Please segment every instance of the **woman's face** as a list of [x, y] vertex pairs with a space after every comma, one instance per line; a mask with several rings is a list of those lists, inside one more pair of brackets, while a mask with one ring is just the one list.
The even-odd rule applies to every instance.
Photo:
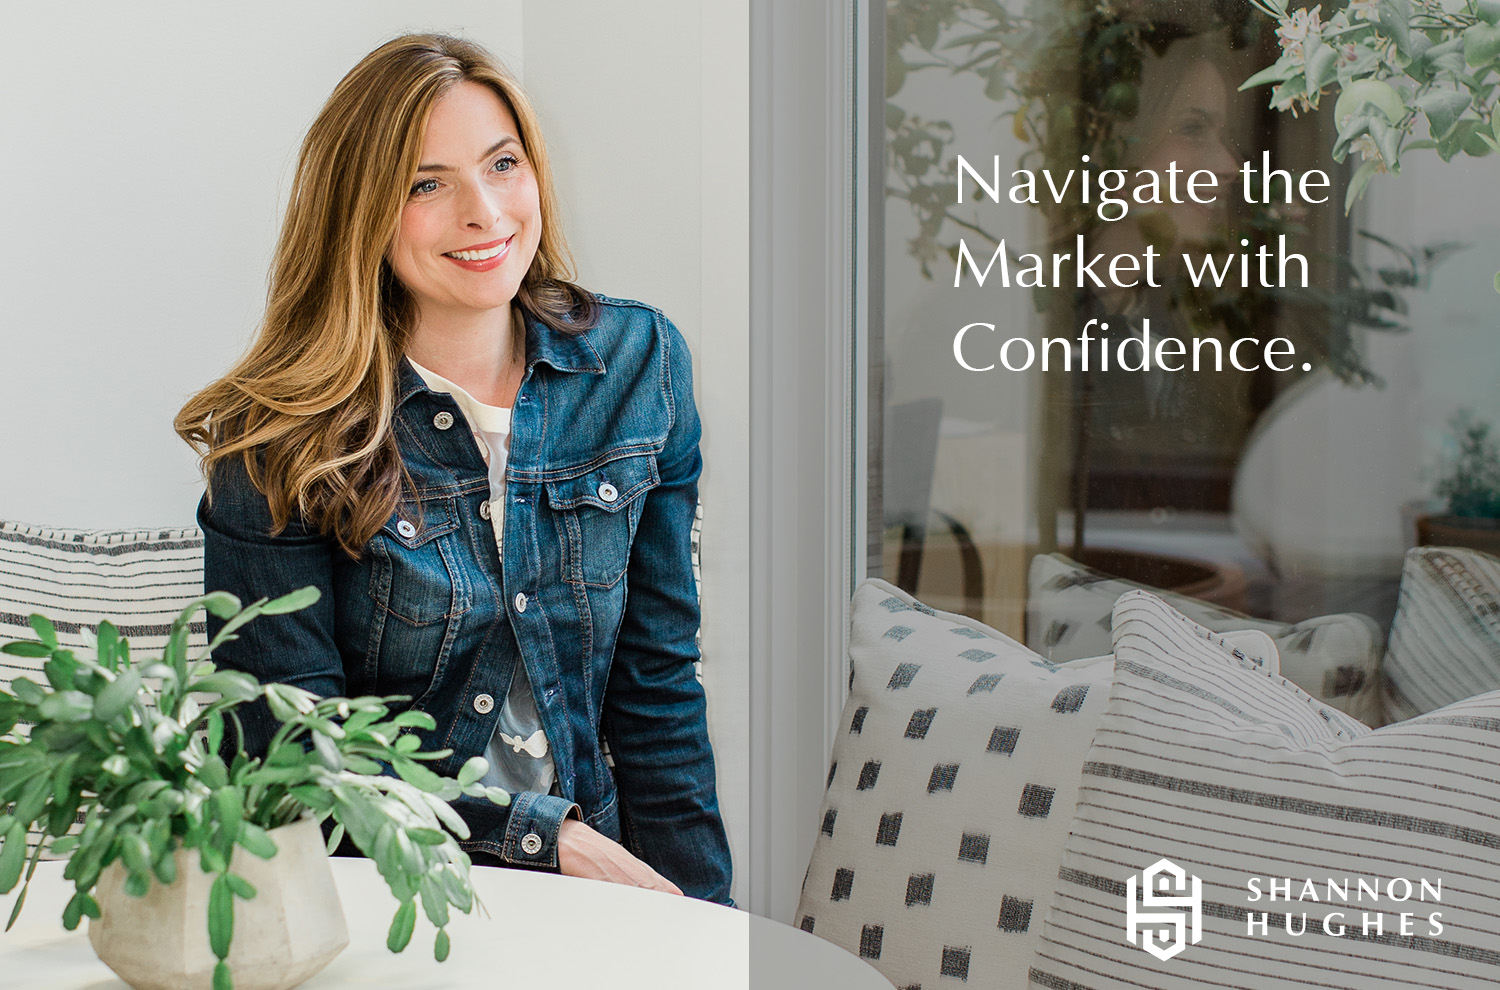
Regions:
[[386, 255], [396, 277], [414, 297], [421, 322], [473, 316], [477, 312], [509, 307], [537, 251], [541, 230], [538, 184], [511, 113], [491, 88], [465, 80], [454, 86], [435, 104], [424, 135], [419, 168], [402, 213], [399, 230]]
[[[1173, 161], [1182, 171], [1178, 189], [1185, 189], [1186, 178], [1194, 171], [1205, 170], [1218, 176], [1216, 202], [1204, 205], [1190, 201], [1160, 208], [1172, 219], [1179, 241], [1205, 243], [1221, 232], [1227, 217], [1227, 202], [1237, 197], [1236, 174], [1241, 165], [1226, 145], [1223, 136], [1227, 113], [1227, 87], [1221, 73], [1211, 64], [1200, 62], [1185, 71], [1166, 103], [1165, 113], [1150, 136], [1137, 168], [1161, 173], [1161, 188], [1166, 190], [1166, 171]], [[1182, 199], [1188, 199], [1184, 191], [1179, 193]]]

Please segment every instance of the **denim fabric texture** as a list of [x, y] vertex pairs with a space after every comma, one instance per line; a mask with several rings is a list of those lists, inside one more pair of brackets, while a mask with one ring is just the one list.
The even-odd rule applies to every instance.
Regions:
[[[525, 663], [557, 766], [556, 794], [516, 793], [508, 809], [464, 796], [454, 805], [472, 830], [464, 848], [514, 866], [556, 870], [559, 824], [571, 813], [629, 849], [691, 896], [729, 904], [731, 859], [718, 807], [703, 690], [694, 675], [699, 608], [691, 568], [690, 541], [701, 461], [689, 355], [681, 335], [659, 311], [638, 303], [601, 297], [600, 325], [578, 336], [556, 333], [526, 313], [526, 369], [513, 410], [505, 495], [502, 563], [490, 521], [479, 512], [489, 490], [486, 466], [452, 396], [431, 392], [407, 362], [402, 362], [395, 427], [398, 446], [415, 489], [355, 561], [298, 519], [273, 537], [268, 506], [237, 460], [217, 467], [198, 515], [205, 537], [205, 586], [252, 600], [315, 584], [323, 593], [319, 603], [298, 613], [258, 619], [214, 654], [217, 663], [323, 695], [407, 695], [438, 724], [422, 735], [423, 748], [454, 751], [432, 769], [451, 775], [487, 745], [518, 660]], [[276, 725], [262, 707], [245, 721], [248, 750], [262, 753]], [[607, 738], [615, 766], [607, 766], [601, 743]]]

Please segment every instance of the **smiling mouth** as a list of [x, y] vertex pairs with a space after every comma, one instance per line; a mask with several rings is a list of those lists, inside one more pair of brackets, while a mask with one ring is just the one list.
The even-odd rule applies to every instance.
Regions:
[[492, 259], [500, 255], [509, 247], [511, 237], [485, 247], [448, 252], [444, 256], [462, 261], [480, 262]]

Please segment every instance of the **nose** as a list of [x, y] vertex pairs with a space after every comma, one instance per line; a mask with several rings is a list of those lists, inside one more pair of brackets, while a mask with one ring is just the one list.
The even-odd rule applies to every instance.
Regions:
[[488, 188], [483, 182], [477, 183], [465, 183], [460, 199], [460, 210], [459, 219], [466, 228], [477, 231], [490, 229], [497, 225], [503, 212], [502, 194], [499, 190]]
[[1221, 179], [1232, 178], [1240, 169], [1240, 161], [1224, 141], [1219, 138], [1215, 138], [1210, 149], [1208, 168]]

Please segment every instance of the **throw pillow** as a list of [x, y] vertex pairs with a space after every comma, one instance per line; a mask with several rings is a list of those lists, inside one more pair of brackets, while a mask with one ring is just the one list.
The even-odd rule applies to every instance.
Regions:
[[1280, 657], [1280, 673], [1314, 696], [1368, 724], [1377, 725], [1385, 721], [1377, 675], [1382, 652], [1381, 628], [1367, 616], [1352, 613], [1323, 616], [1292, 624], [1259, 619], [1201, 601], [1106, 575], [1056, 553], [1033, 557], [1028, 578], [1027, 646], [1055, 662], [1110, 652], [1111, 610], [1119, 596], [1138, 589], [1152, 592], [1195, 621], [1219, 633], [1252, 628], [1271, 635]]
[[[93, 630], [101, 619], [110, 619], [130, 642], [133, 656], [159, 655], [166, 643], [170, 626], [185, 605], [203, 593], [202, 536], [197, 529], [121, 531], [63, 530], [0, 521], [0, 643], [37, 638], [28, 621], [31, 614], [40, 613], [53, 621], [61, 645], [81, 649], [87, 642], [86, 630]], [[21, 675], [43, 683], [42, 660], [0, 654], [0, 682], [7, 683]], [[201, 614], [190, 627], [189, 648], [198, 650], [207, 645], [205, 622]]]
[[945, 976], [988, 987], [1021, 986], [1062, 851], [1083, 757], [1107, 697], [1112, 660], [1107, 656], [1055, 666], [997, 631], [961, 615], [934, 611], [893, 586], [873, 579], [862, 584], [852, 600], [850, 644], [851, 686], [828, 776], [827, 792], [797, 917], [800, 926], [865, 958], [898, 987], [932, 986]]
[[[1022, 986], [1067, 834], [1083, 758], [1106, 699], [1112, 660], [1107, 656], [1055, 666], [997, 631], [964, 616], [937, 612], [889, 584], [871, 579], [860, 586], [851, 603], [850, 690], [827, 779], [827, 792], [797, 917], [800, 926], [865, 958], [899, 987], [933, 986], [948, 977], [986, 987]], [[1272, 650], [1268, 639], [1244, 639], [1244, 650], [1263, 653]]]
[[1392, 719], [1409, 718], [1473, 695], [1500, 688], [1500, 559], [1481, 552], [1449, 547], [1418, 547], [1407, 552], [1401, 580], [1399, 602], [1384, 663], [1387, 714]]
[[1111, 699], [1086, 762], [1071, 836], [1030, 978], [1032, 986], [1119, 990], [1236, 987], [1272, 990], [1318, 987], [1433, 987], [1464, 990], [1500, 983], [1500, 859], [1500, 771], [1493, 755], [1500, 746], [1500, 693], [1482, 696], [1416, 719], [1372, 731], [1281, 679], [1227, 660], [1203, 629], [1152, 596], [1138, 592], [1123, 597], [1114, 610], [1116, 673]]
[[[0, 521], [0, 642], [36, 638], [28, 622], [31, 613], [42, 613], [54, 622], [62, 645], [81, 648], [87, 641], [82, 629], [93, 629], [101, 619], [110, 619], [130, 642], [133, 654], [152, 654], [164, 648], [170, 624], [186, 604], [203, 593], [202, 536], [197, 529], [114, 531], [65, 530]], [[40, 676], [41, 662], [0, 654], [0, 681], [23, 675]], [[190, 646], [206, 646], [206, 627], [201, 615], [191, 628]]]

